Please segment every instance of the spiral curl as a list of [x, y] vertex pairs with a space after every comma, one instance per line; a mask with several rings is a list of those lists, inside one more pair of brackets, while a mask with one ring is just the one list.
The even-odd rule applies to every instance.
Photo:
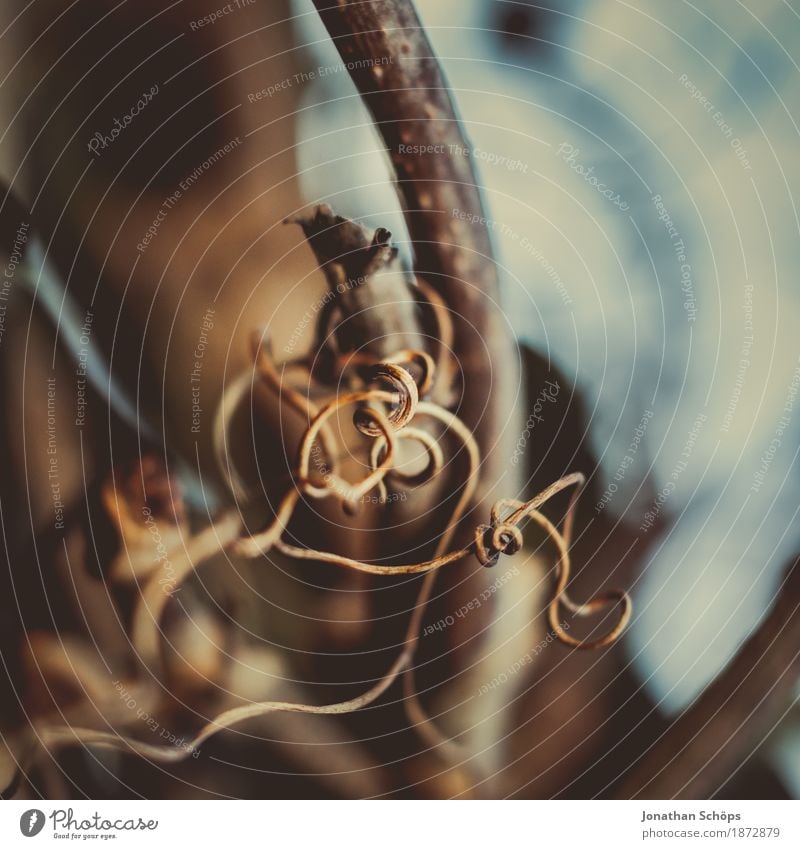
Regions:
[[[321, 407], [279, 377], [270, 353], [268, 339], [255, 337], [255, 367], [231, 386], [224, 397], [215, 423], [215, 441], [219, 463], [234, 495], [247, 498], [247, 488], [227, 452], [227, 432], [223, 410], [237, 407], [254, 378], [280, 394], [280, 399], [310, 419], [301, 441], [291, 484], [281, 500], [272, 522], [262, 531], [250, 535], [232, 510], [190, 542], [179, 580], [183, 581], [203, 562], [224, 549], [248, 558], [263, 556], [274, 549], [293, 558], [323, 562], [375, 575], [424, 574], [424, 578], [413, 610], [400, 654], [385, 675], [364, 694], [348, 701], [325, 705], [261, 702], [227, 710], [204, 725], [193, 738], [180, 747], [148, 744], [116, 732], [47, 723], [35, 731], [38, 746], [48, 749], [74, 742], [127, 751], [161, 762], [176, 762], [195, 754], [202, 743], [216, 733], [251, 718], [278, 711], [333, 715], [359, 710], [374, 701], [403, 674], [406, 711], [417, 733], [446, 754], [458, 747], [442, 736], [420, 705], [414, 681], [413, 659], [425, 611], [439, 570], [473, 555], [483, 567], [494, 567], [502, 555], [511, 556], [524, 548], [522, 523], [530, 519], [544, 530], [557, 547], [556, 587], [547, 609], [549, 622], [558, 640], [575, 649], [597, 649], [611, 644], [622, 634], [631, 616], [631, 599], [624, 590], [603, 593], [583, 604], [572, 602], [567, 591], [571, 571], [570, 548], [576, 503], [585, 480], [581, 473], [567, 474], [527, 502], [503, 498], [492, 506], [489, 523], [475, 526], [471, 541], [462, 548], [449, 549], [461, 518], [475, 496], [481, 455], [471, 431], [456, 415], [424, 396], [436, 392], [437, 363], [426, 352], [407, 350], [362, 370], [363, 387], [343, 393]], [[282, 538], [302, 497], [338, 500], [344, 509], [352, 510], [361, 497], [375, 488], [385, 500], [389, 478], [421, 486], [442, 472], [445, 458], [438, 439], [416, 423], [419, 417], [435, 420], [460, 441], [468, 460], [468, 469], [456, 504], [431, 559], [413, 564], [377, 565], [337, 554], [293, 545]], [[353, 482], [340, 477], [336, 442], [328, 421], [345, 406], [354, 406], [354, 427], [373, 442], [369, 455], [369, 470], [362, 480]], [[594, 615], [617, 605], [621, 612], [611, 630], [597, 639], [580, 640], [567, 633], [559, 620], [561, 607], [580, 617]], [[135, 642], [150, 659], [158, 657], [159, 622], [165, 603], [160, 605], [155, 616], [148, 616], [153, 593], [147, 591], [159, 576], [150, 577], [133, 616], [138, 625]], [[416, 440], [429, 458], [424, 471], [412, 475], [394, 466], [399, 440]], [[569, 488], [573, 490], [561, 530], [538, 509], [559, 492]], [[327, 474], [314, 481], [311, 470], [312, 448], [318, 443], [325, 455]], [[446, 323], [445, 307], [432, 301], [441, 320]], [[360, 355], [349, 360], [363, 366], [365, 361]], [[308, 379], [313, 380], [313, 366], [306, 364]]]

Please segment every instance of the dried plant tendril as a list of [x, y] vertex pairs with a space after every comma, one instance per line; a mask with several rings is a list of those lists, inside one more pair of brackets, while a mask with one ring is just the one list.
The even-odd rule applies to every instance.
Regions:
[[[435, 394], [437, 363], [425, 352], [405, 349], [384, 361], [367, 365], [362, 357], [350, 357], [349, 364], [360, 368], [364, 387], [340, 393], [321, 408], [280, 377], [262, 335], [255, 344], [256, 366], [235, 381], [222, 400], [230, 415], [257, 379], [310, 422], [300, 442], [292, 483], [281, 500], [270, 525], [254, 535], [244, 531], [237, 514], [231, 513], [190, 540], [178, 562], [177, 581], [182, 582], [202, 563], [225, 549], [248, 558], [263, 556], [273, 549], [293, 558], [320, 562], [375, 575], [425, 574], [399, 655], [383, 677], [357, 698], [324, 706], [268, 701], [228, 709], [209, 721], [183, 746], [149, 744], [117, 732], [48, 723], [36, 729], [39, 744], [47, 749], [76, 743], [125, 750], [156, 761], [173, 762], [189, 758], [208, 737], [247, 720], [278, 711], [336, 715], [359, 710], [375, 700], [404, 672], [404, 697], [408, 717], [421, 737], [454, 759], [458, 748], [440, 734], [420, 705], [414, 683], [413, 659], [423, 618], [438, 571], [474, 555], [483, 566], [493, 567], [503, 555], [512, 555], [523, 549], [523, 525], [531, 520], [546, 532], [558, 550], [555, 590], [548, 606], [548, 620], [557, 638], [576, 649], [596, 649], [612, 644], [622, 633], [631, 615], [631, 600], [625, 591], [609, 591], [579, 605], [567, 593], [571, 570], [570, 547], [576, 505], [585, 477], [579, 473], [567, 474], [528, 501], [500, 499], [491, 510], [489, 523], [475, 526], [471, 541], [459, 548], [451, 548], [452, 539], [476, 491], [481, 455], [472, 433], [457, 416], [425, 395]], [[385, 502], [388, 478], [421, 485], [442, 472], [445, 464], [441, 442], [417, 422], [434, 421], [461, 444], [469, 464], [458, 499], [431, 559], [409, 564], [374, 564], [331, 552], [293, 545], [283, 537], [301, 498], [337, 500], [348, 510], [374, 488]], [[369, 470], [360, 481], [347, 481], [338, 473], [338, 454], [330, 419], [346, 407], [354, 407], [353, 420], [356, 430], [373, 442], [369, 452]], [[145, 661], [156, 663], [159, 655], [160, 621], [167, 600], [158, 587], [158, 572], [146, 579], [134, 615], [133, 644]], [[620, 615], [612, 629], [599, 638], [580, 640], [565, 632], [560, 619], [560, 608], [582, 617], [594, 615], [617, 605]], [[226, 419], [220, 411], [215, 424], [215, 445], [220, 466], [235, 497], [247, 498], [246, 485], [229, 458]], [[413, 475], [394, 466], [400, 440], [416, 441], [427, 454], [427, 467]], [[573, 490], [561, 530], [539, 510], [553, 496], [569, 488]], [[311, 474], [312, 449], [318, 441], [325, 454], [327, 474], [314, 481]], [[446, 310], [430, 293], [429, 299], [443, 328], [449, 328]]]

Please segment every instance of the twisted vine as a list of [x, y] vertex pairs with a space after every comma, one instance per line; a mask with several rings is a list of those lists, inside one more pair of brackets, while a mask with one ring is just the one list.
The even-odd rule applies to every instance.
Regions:
[[[457, 416], [432, 401], [420, 400], [432, 388], [436, 370], [432, 357], [420, 351], [403, 351], [389, 361], [378, 363], [368, 370], [366, 387], [341, 394], [319, 409], [290, 386], [285, 396], [292, 405], [310, 415], [310, 423], [302, 439], [293, 480], [268, 527], [252, 535], [243, 530], [240, 519], [232, 512], [192, 539], [178, 568], [177, 580], [181, 582], [204, 561], [222, 549], [251, 559], [269, 553], [273, 548], [292, 558], [322, 562], [375, 575], [425, 574], [400, 653], [385, 675], [371, 688], [354, 699], [322, 706], [271, 701], [233, 708], [216, 716], [182, 747], [149, 744], [117, 733], [69, 726], [43, 726], [38, 741], [47, 748], [67, 743], [80, 743], [121, 749], [164, 762], [184, 760], [213, 734], [251, 718], [280, 710], [316, 714], [339, 714], [355, 711], [375, 701], [404, 672], [406, 706], [420, 732], [438, 745], [446, 742], [431, 724], [417, 700], [412, 663], [422, 621], [437, 572], [472, 555], [485, 567], [494, 566], [502, 555], [513, 555], [523, 547], [523, 526], [529, 519], [540, 526], [557, 547], [556, 587], [547, 609], [552, 632], [565, 644], [578, 649], [598, 649], [618, 639], [631, 615], [630, 597], [623, 591], [606, 592], [583, 604], [573, 602], [567, 591], [571, 570], [570, 547], [575, 508], [585, 478], [581, 473], [573, 473], [559, 479], [529, 501], [502, 499], [493, 506], [488, 523], [475, 526], [471, 541], [462, 547], [449, 548], [460, 519], [474, 496], [481, 455], [473, 436]], [[400, 471], [393, 468], [398, 440], [416, 440], [427, 452], [428, 465], [422, 476], [430, 479], [441, 472], [444, 458], [439, 444], [427, 431], [412, 425], [424, 416], [439, 422], [460, 441], [470, 464], [461, 493], [432, 559], [409, 564], [381, 565], [357, 560], [337, 553], [296, 546], [284, 540], [284, 533], [302, 496], [317, 499], [335, 498], [346, 508], [375, 488], [385, 496], [387, 476]], [[332, 435], [326, 425], [332, 416], [346, 406], [354, 406], [354, 426], [373, 442], [368, 473], [358, 482], [348, 482], [339, 475]], [[159, 619], [167, 601], [155, 572], [146, 582], [134, 612], [133, 644], [143, 661], [158, 662]], [[559, 617], [561, 607], [578, 616], [590, 616], [616, 604], [620, 609], [618, 619], [611, 631], [593, 640], [580, 640], [565, 632]], [[553, 497], [569, 487], [573, 490], [561, 530], [539, 510]], [[331, 466], [321, 480], [311, 480], [311, 450], [318, 440], [323, 446]], [[266, 351], [261, 351], [255, 369], [268, 385], [285, 390]], [[233, 491], [242, 491], [237, 476], [230, 478]], [[241, 398], [238, 384], [230, 391]], [[417, 378], [409, 369], [416, 365]]]
[[[252, 718], [279, 711], [324, 715], [354, 712], [377, 700], [402, 675], [405, 710], [414, 728], [430, 745], [450, 754], [456, 746], [439, 732], [420, 704], [415, 686], [413, 661], [425, 612], [439, 571], [474, 555], [481, 565], [492, 568], [503, 555], [510, 556], [523, 549], [523, 528], [529, 520], [540, 526], [559, 552], [555, 568], [556, 585], [548, 606], [548, 620], [554, 634], [563, 643], [575, 649], [597, 649], [611, 644], [621, 635], [631, 616], [631, 600], [625, 591], [608, 591], [584, 603], [575, 603], [567, 593], [571, 572], [570, 550], [576, 505], [586, 478], [578, 472], [565, 475], [528, 501], [501, 498], [491, 509], [488, 523], [477, 524], [468, 543], [452, 548], [452, 539], [476, 493], [481, 457], [477, 442], [463, 421], [435, 399], [448, 396], [436, 382], [440, 370], [449, 382], [454, 372], [443, 343], [436, 358], [421, 350], [404, 350], [375, 363], [363, 354], [333, 356], [347, 389], [320, 407], [278, 374], [267, 339], [254, 337], [254, 367], [231, 385], [224, 395], [215, 420], [215, 446], [219, 465], [234, 496], [247, 500], [249, 493], [229, 454], [226, 410], [235, 410], [255, 379], [279, 394], [280, 400], [306, 417], [308, 425], [300, 443], [292, 478], [269, 526], [254, 534], [248, 533], [237, 511], [229, 511], [209, 527], [190, 538], [179, 556], [170, 561], [171, 581], [177, 587], [204, 562], [223, 551], [248, 558], [262, 557], [274, 549], [291, 558], [319, 562], [374, 575], [420, 574], [424, 576], [398, 656], [382, 678], [355, 699], [324, 705], [266, 701], [235, 707], [218, 714], [181, 746], [150, 744], [116, 731], [77, 727], [50, 718], [33, 726], [30, 752], [76, 743], [123, 750], [161, 762], [178, 762], [194, 754], [212, 735]], [[469, 465], [458, 498], [430, 560], [388, 565], [361, 561], [338, 553], [299, 546], [285, 540], [285, 532], [301, 499], [335, 499], [347, 511], [352, 513], [363, 496], [374, 490], [387, 501], [387, 480], [423, 485], [444, 471], [443, 447], [423, 423], [433, 421], [458, 440]], [[133, 612], [131, 640], [138, 665], [160, 671], [160, 621], [169, 597], [163, 590], [163, 571], [140, 562], [112, 564], [111, 580], [145, 579]], [[353, 407], [353, 426], [372, 442], [366, 475], [359, 481], [348, 481], [340, 474], [337, 442], [329, 420], [346, 407]], [[598, 638], [581, 640], [566, 632], [561, 620], [562, 608], [579, 617], [589, 617], [616, 605], [620, 612], [612, 629]], [[426, 468], [412, 475], [395, 465], [399, 441], [411, 440], [421, 445], [427, 460]], [[113, 489], [106, 489], [105, 502], [123, 537], [142, 533]], [[557, 494], [568, 489], [572, 491], [561, 529], [540, 511]], [[430, 290], [421, 290], [439, 325], [439, 338], [446, 341], [452, 333], [446, 308]], [[314, 450], [322, 453], [324, 474], [312, 473]], [[38, 662], [44, 675], [57, 654], [50, 650]], [[314, 380], [313, 363], [300, 361], [308, 380]]]

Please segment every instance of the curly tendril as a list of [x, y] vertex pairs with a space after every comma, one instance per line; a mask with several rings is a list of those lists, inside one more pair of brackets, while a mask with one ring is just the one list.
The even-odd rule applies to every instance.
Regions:
[[[218, 462], [234, 496], [247, 499], [249, 492], [228, 451], [227, 421], [257, 379], [310, 422], [300, 443], [292, 480], [267, 528], [251, 535], [233, 510], [189, 542], [176, 573], [179, 584], [213, 555], [225, 550], [249, 558], [264, 556], [274, 549], [294, 559], [321, 562], [374, 575], [425, 574], [399, 655], [381, 679], [357, 698], [324, 706], [267, 701], [229, 709], [214, 718], [183, 746], [149, 744], [111, 731], [46, 724], [35, 731], [43, 748], [78, 743], [129, 751], [157, 761], [174, 762], [190, 757], [207, 738], [246, 720], [277, 711], [335, 715], [359, 710], [377, 699], [403, 674], [406, 711], [418, 733], [431, 744], [452, 751], [453, 744], [439, 733], [419, 703], [414, 680], [413, 659], [423, 619], [438, 572], [474, 555], [487, 568], [524, 548], [524, 524], [533, 520], [557, 546], [556, 586], [548, 606], [548, 619], [554, 633], [564, 644], [577, 649], [597, 649], [613, 643], [623, 632], [631, 616], [631, 600], [625, 591], [604, 592], [584, 604], [575, 603], [567, 593], [571, 570], [570, 549], [576, 504], [585, 480], [581, 472], [566, 475], [526, 502], [503, 498], [492, 507], [488, 523], [476, 526], [468, 544], [451, 549], [453, 537], [476, 492], [481, 457], [480, 450], [469, 428], [454, 414], [426, 396], [436, 395], [437, 368], [452, 374], [443, 344], [436, 361], [424, 351], [406, 350], [378, 363], [370, 363], [361, 355], [352, 355], [345, 365], [340, 354], [334, 358], [342, 368], [354, 366], [356, 371], [347, 390], [320, 407], [279, 375], [264, 336], [255, 337], [255, 366], [227, 388], [215, 421], [215, 445]], [[390, 480], [421, 486], [442, 473], [446, 461], [439, 441], [420, 422], [435, 421], [460, 442], [468, 466], [457, 501], [431, 559], [410, 564], [378, 565], [333, 552], [293, 545], [283, 537], [301, 498], [337, 500], [345, 510], [353, 510], [363, 496], [375, 489], [385, 502]], [[159, 655], [160, 619], [167, 601], [163, 593], [158, 590], [159, 573], [149, 576], [134, 611], [133, 645], [144, 660], [155, 662]], [[372, 442], [367, 474], [359, 481], [348, 481], [339, 473], [339, 448], [329, 421], [346, 407], [352, 407], [354, 428]], [[559, 619], [562, 608], [581, 618], [594, 615], [618, 606], [618, 619], [610, 631], [596, 639], [579, 640], [566, 632]], [[413, 474], [395, 466], [399, 441], [410, 440], [420, 444], [428, 460], [424, 469]], [[539, 509], [558, 493], [573, 489], [561, 530]], [[446, 307], [432, 291], [425, 292], [445, 339], [452, 335]], [[317, 444], [325, 455], [325, 475], [312, 475], [311, 458]], [[309, 381], [314, 380], [312, 364], [301, 362]]]

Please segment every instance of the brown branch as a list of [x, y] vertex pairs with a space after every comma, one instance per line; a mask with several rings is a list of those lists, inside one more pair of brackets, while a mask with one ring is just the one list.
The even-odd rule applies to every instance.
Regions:
[[728, 778], [759, 746], [791, 705], [800, 675], [800, 560], [792, 567], [770, 613], [722, 673], [687, 710], [676, 719], [615, 790], [615, 797], [661, 799], [681, 798], [694, 799], [708, 798], [719, 790]]
[[[471, 157], [461, 152], [469, 149], [443, 74], [411, 2], [404, 0], [379, 0], [331, 4], [331, 0], [315, 0], [316, 6], [380, 132], [387, 145], [397, 175], [419, 270], [455, 279], [441, 281], [448, 292], [473, 302], [481, 300], [478, 292], [465, 291], [461, 279], [474, 282], [491, 295], [497, 287], [489, 235], [485, 226], [455, 228], [451, 217], [452, 209], [481, 214], [482, 205]], [[411, 145], [434, 146], [430, 155], [420, 155], [406, 149]], [[459, 244], [453, 244], [455, 234], [459, 234]]]
[[[428, 279], [455, 313], [455, 353], [465, 374], [461, 417], [474, 433], [485, 455], [501, 427], [501, 416], [508, 414], [493, 399], [502, 394], [504, 380], [515, 375], [508, 332], [502, 325], [495, 305], [498, 292], [497, 274], [471, 155], [463, 155], [469, 148], [444, 77], [412, 3], [402, 0], [333, 3], [329, 0], [313, 0], [385, 142], [395, 170], [409, 232], [414, 246], [417, 272]], [[432, 153], [420, 155], [408, 149], [412, 145], [421, 145]], [[484, 476], [491, 481], [497, 470], [484, 467]]]

